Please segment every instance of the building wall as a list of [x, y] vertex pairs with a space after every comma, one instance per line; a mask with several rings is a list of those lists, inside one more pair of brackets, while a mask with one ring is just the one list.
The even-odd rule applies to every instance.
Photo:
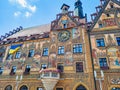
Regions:
[[[116, 8], [120, 8], [118, 7], [120, 6], [110, 0], [109, 2], [105, 9], [99, 18], [97, 22], [92, 30], [90, 34], [92, 53], [91, 51], [94, 64], [94, 68], [96, 75], [96, 81], [97, 89], [100, 90], [100, 81], [101, 83], [101, 88], [104, 90], [115, 90], [111, 88], [120, 88], [119, 81], [119, 77], [120, 59], [120, 48], [118, 42], [117, 37], [120, 37], [119, 20], [119, 13], [115, 13], [119, 10], [116, 10]], [[99, 46], [97, 42], [97, 41], [101, 39], [103, 39], [104, 43], [104, 46], [103, 43]], [[101, 59], [99, 58], [105, 58], [106, 60], [106, 62], [99, 60]], [[113, 8], [110, 7], [112, 3], [113, 7]], [[106, 15], [109, 14], [109, 16]], [[104, 66], [103, 63], [103, 62], [104, 62]], [[109, 12], [110, 11], [112, 12]], [[105, 75], [102, 75], [103, 74]]]
[[[21, 56], [19, 59], [15, 59], [16, 52], [14, 55], [13, 53], [13, 58], [9, 60], [6, 59], [8, 55], [10, 48], [11, 44], [7, 44], [2, 46], [5, 47], [4, 56], [0, 64], [4, 69], [3, 73], [0, 77], [0, 86], [2, 89], [6, 87], [8, 85], [12, 85], [13, 89], [16, 90], [16, 85], [18, 89], [19, 88], [23, 85], [26, 85], [29, 89], [30, 90], [37, 90], [37, 87], [41, 87], [44, 88], [43, 84], [40, 78], [40, 73], [39, 73], [42, 64], [47, 64], [48, 69], [49, 68], [51, 67], [56, 69], [58, 64], [63, 64], [64, 68], [64, 70], [60, 75], [60, 79], [54, 88], [54, 90], [59, 87], [63, 87], [63, 90], [76, 90], [77, 87], [81, 85], [82, 85], [88, 90], [93, 90], [94, 88], [94, 82], [93, 75], [91, 58], [90, 53], [89, 43], [88, 39], [88, 35], [86, 31], [85, 27], [78, 26], [76, 27], [69, 28], [67, 29], [50, 31], [49, 38], [45, 38], [36, 40], [32, 40], [15, 43], [11, 43], [14, 44], [23, 44], [21, 48], [18, 50], [21, 52]], [[70, 33], [70, 36], [68, 40], [64, 41], [58, 36], [59, 33], [65, 31], [66, 31]], [[81, 44], [82, 46], [82, 52], [80, 53], [73, 53], [73, 46], [76, 44]], [[83, 72], [76, 72], [76, 62], [83, 62]], [[26, 75], [23, 74], [25, 70], [27, 64], [31, 66], [30, 74]], [[64, 46], [64, 54], [62, 55], [58, 55], [58, 47], [60, 46]], [[10, 72], [12, 68], [12, 66], [17, 66], [17, 70], [15, 75], [10, 75]], [[35, 51], [34, 56], [30, 58], [28, 58], [28, 54], [30, 49], [34, 49]], [[48, 56], [43, 56], [43, 48], [48, 48]], [[21, 80], [20, 81], [20, 76], [23, 75], [23, 79]], [[18, 75], [19, 76], [18, 80], [16, 80], [16, 76]], [[17, 85], [18, 83], [18, 87]]]

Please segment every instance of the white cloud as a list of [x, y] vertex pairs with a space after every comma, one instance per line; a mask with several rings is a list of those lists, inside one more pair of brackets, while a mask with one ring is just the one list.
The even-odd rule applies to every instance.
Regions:
[[28, 8], [30, 11], [35, 12], [36, 10], [36, 6], [35, 5], [33, 6], [29, 5]]
[[31, 16], [33, 14], [27, 11], [25, 14], [26, 19], [27, 18]]
[[20, 13], [22, 12], [18, 11], [14, 13], [15, 18], [16, 17], [22, 14]]
[[28, 4], [26, 0], [16, 0], [18, 4], [25, 8], [26, 6], [27, 8], [27, 4]]
[[[37, 8], [36, 5], [29, 4], [31, 3], [27, 1], [29, 0], [8, 0], [9, 2], [16, 5], [17, 8], [18, 6], [18, 10], [24, 13], [25, 11], [25, 16], [28, 17], [32, 16], [33, 13], [35, 13]], [[14, 16], [16, 16], [23, 15], [19, 12], [16, 12], [15, 11]], [[20, 7], [21, 7], [21, 8], [20, 9]]]

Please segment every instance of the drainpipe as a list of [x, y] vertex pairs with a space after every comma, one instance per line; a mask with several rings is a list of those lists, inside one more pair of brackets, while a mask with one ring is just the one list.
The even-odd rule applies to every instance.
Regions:
[[90, 46], [89, 44], [90, 48], [90, 51], [92, 64], [93, 74], [94, 80], [94, 84], [95, 88], [94, 86], [95, 90], [97, 90], [96, 79], [95, 80], [94, 69], [94, 63], [92, 55], [92, 49], [90, 37], [90, 30], [87, 31], [88, 33], [89, 42]]

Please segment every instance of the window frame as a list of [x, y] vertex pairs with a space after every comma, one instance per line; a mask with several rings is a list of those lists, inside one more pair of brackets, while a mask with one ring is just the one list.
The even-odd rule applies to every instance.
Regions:
[[[32, 65], [26, 65], [26, 67], [24, 73], [25, 75], [30, 74], [31, 66]], [[28, 69], [28, 67], [29, 67], [29, 68]]]
[[73, 54], [78, 54], [83, 53], [83, 45], [81, 44], [74, 44], [73, 47]]
[[[97, 38], [96, 41], [96, 46], [99, 47], [105, 47], [106, 45], [105, 46], [105, 42], [104, 38]], [[99, 44], [98, 46], [98, 39], [100, 43]], [[104, 43], [102, 46], [101, 41], [102, 39], [102, 43]]]
[[118, 46], [120, 46], [120, 42], [119, 43], [118, 45], [118, 41], [117, 38], [119, 38], [119, 41], [120, 41], [120, 38], [120, 37], [118, 37], [116, 37], [116, 42]]
[[49, 48], [47, 47], [45, 48], [43, 48], [42, 56], [48, 56], [49, 54]]
[[44, 90], [43, 87], [37, 87], [37, 90]]
[[[99, 64], [100, 68], [104, 70], [109, 68], [108, 65], [107, 58], [102, 57], [104, 58], [99, 58]], [[103, 60], [100, 60], [101, 59]], [[101, 62], [102, 62], [102, 63], [101, 64]]]
[[65, 50], [64, 46], [58, 46], [58, 55], [64, 55], [65, 54]]
[[[41, 64], [41, 69], [45, 69], [47, 68], [47, 67], [47, 64]], [[45, 68], [42, 67], [45, 66], [46, 66]]]
[[[81, 61], [82, 62], [76, 62], [75, 66], [76, 68], [76, 73], [80, 73], [84, 72], [84, 63]], [[76, 64], [79, 63], [80, 66], [76, 66], [78, 65]]]
[[101, 23], [99, 23], [99, 28], [103, 28], [103, 24]]
[[60, 90], [60, 89], [64, 90], [64, 88], [62, 87], [56, 87], [56, 90]]
[[30, 58], [34, 56], [35, 52], [35, 50], [34, 49], [30, 49], [28, 53], [28, 57]]
[[0, 67], [0, 75], [2, 75], [4, 71], [4, 68], [2, 67]]
[[[11, 70], [10, 75], [15, 75], [17, 70], [17, 66], [12, 66]], [[15, 70], [15, 71], [14, 72], [14, 70]]]
[[[57, 69], [61, 71], [59, 72], [64, 72], [64, 67], [63, 63], [58, 63], [57, 65]], [[60, 67], [60, 68], [59, 69], [59, 67]]]
[[15, 55], [15, 59], [17, 59], [21, 58], [21, 52], [19, 51], [17, 51]]

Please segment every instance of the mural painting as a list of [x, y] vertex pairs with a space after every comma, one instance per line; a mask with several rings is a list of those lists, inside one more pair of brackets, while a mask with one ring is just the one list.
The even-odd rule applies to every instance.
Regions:
[[63, 25], [67, 24], [68, 22], [68, 17], [66, 16], [62, 16], [61, 21]]
[[113, 26], [117, 25], [114, 18], [111, 18], [107, 19], [103, 19], [103, 21], [102, 21], [105, 27]]
[[110, 63], [110, 65], [115, 66], [120, 66], [120, 50], [119, 50], [116, 48], [110, 48], [107, 50], [108, 54]]
[[55, 32], [51, 32], [51, 41], [54, 43], [57, 39], [57, 34]]
[[32, 65], [33, 68], [40, 68], [40, 63], [41, 53], [40, 52], [36, 52], [33, 58]]
[[116, 42], [114, 38], [114, 34], [110, 34], [108, 35], [109, 34], [105, 35], [106, 41], [107, 46], [112, 46], [116, 45]]
[[52, 53], [51, 55], [50, 53], [49, 59], [49, 63], [50, 67], [56, 67], [56, 53]]
[[73, 63], [72, 52], [66, 52], [65, 57], [66, 60], [65, 65], [73, 65]]
[[112, 78], [111, 81], [112, 84], [120, 84], [120, 78]]
[[73, 28], [72, 31], [72, 35], [73, 39], [80, 38], [80, 32], [78, 28]]

